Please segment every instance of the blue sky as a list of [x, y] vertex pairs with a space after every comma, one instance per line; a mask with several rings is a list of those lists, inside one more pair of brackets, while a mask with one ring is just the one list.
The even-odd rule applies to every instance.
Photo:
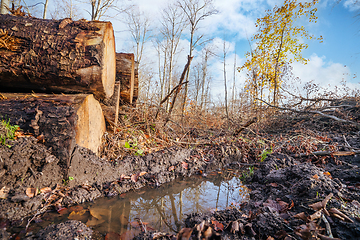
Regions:
[[[323, 43], [319, 43], [315, 41], [307, 41], [309, 48], [303, 52], [304, 57], [309, 58], [310, 62], [305, 66], [298, 63], [293, 64], [295, 75], [301, 78], [302, 83], [313, 80], [320, 85], [325, 87], [339, 85], [342, 80], [346, 80], [349, 87], [358, 87], [360, 80], [360, 18], [355, 17], [359, 10], [359, 5], [352, 4], [353, 0], [344, 0], [337, 4], [337, 0], [321, 0], [318, 5], [318, 22], [306, 26], [309, 32], [317, 36], [322, 35], [324, 39]], [[284, 0], [214, 0], [214, 6], [220, 11], [219, 14], [210, 17], [203, 21], [202, 25], [199, 31], [206, 34], [211, 38], [214, 38], [214, 45], [218, 45], [218, 54], [221, 55], [222, 44], [222, 40], [226, 40], [229, 48], [227, 63], [228, 68], [227, 73], [229, 80], [233, 78], [232, 72], [234, 57], [234, 51], [236, 45], [237, 64], [245, 62], [245, 54], [249, 49], [249, 44], [247, 38], [251, 38], [256, 33], [255, 22], [257, 18], [264, 16], [266, 10], [282, 4]], [[222, 83], [223, 85], [222, 59], [213, 59], [211, 68], [213, 72], [212, 77], [213, 95], [222, 95], [223, 90]], [[167, 1], [163, 0], [152, 1], [139, 0], [131, 2], [137, 3], [140, 9], [151, 16], [158, 16], [158, 11], [164, 6]], [[237, 72], [237, 84], [238, 88], [244, 85], [244, 74]], [[186, 59], [187, 52], [183, 51], [183, 59]], [[184, 37], [184, 50], [188, 41]], [[118, 49], [126, 45], [118, 44]], [[179, 65], [183, 66], [180, 60]]]
[[[322, 35], [324, 39], [323, 44], [315, 41], [307, 41], [309, 48], [303, 52], [304, 57], [309, 58], [310, 62], [306, 66], [297, 63], [293, 64], [293, 71], [296, 76], [300, 77], [303, 83], [313, 80], [320, 85], [325, 86], [329, 85], [334, 86], [340, 84], [341, 80], [346, 80], [351, 87], [358, 87], [360, 80], [360, 17], [356, 18], [356, 14], [360, 14], [360, 3], [354, 6], [354, 0], [343, 0], [337, 4], [338, 0], [320, 0], [318, 7], [318, 23], [305, 26], [311, 33], [317, 36]], [[236, 56], [238, 67], [245, 61], [245, 53], [250, 50], [247, 38], [251, 38], [256, 32], [255, 22], [257, 18], [264, 16], [266, 10], [282, 4], [284, 0], [213, 0], [214, 6], [219, 10], [219, 14], [209, 17], [202, 22], [198, 31], [213, 39], [214, 52], [221, 56], [223, 40], [227, 43], [228, 54], [227, 63], [227, 77], [230, 81], [233, 77], [233, 64], [236, 50]], [[137, 5], [141, 12], [150, 18], [153, 30], [152, 34], [156, 35], [159, 24], [160, 11], [171, 1], [167, 0], [119, 0], [120, 3], [132, 4]], [[107, 19], [113, 22], [116, 40], [116, 47], [118, 52], [132, 52], [130, 35], [122, 19], [124, 17], [120, 14], [117, 18]], [[210, 65], [211, 72], [213, 97], [223, 93], [223, 83], [222, 62], [221, 58], [213, 58]], [[152, 42], [148, 42], [145, 49], [143, 62], [154, 69], [154, 81], [156, 81], [157, 75], [156, 51]], [[179, 51], [177, 66], [181, 70], [185, 64], [188, 46], [188, 39], [185, 31]], [[243, 73], [237, 73], [237, 88], [243, 86], [245, 77]], [[90, 7], [82, 4], [77, 6], [84, 18], [89, 19], [89, 15], [83, 10]], [[200, 59], [201, 53], [195, 52], [194, 64]], [[49, 6], [57, 7], [51, 4], [53, 0], [49, 0]]]

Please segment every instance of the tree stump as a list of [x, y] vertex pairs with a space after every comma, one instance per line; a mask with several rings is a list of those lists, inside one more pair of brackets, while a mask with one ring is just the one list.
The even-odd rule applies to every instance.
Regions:
[[4, 93], [1, 95], [6, 99], [0, 100], [0, 119], [10, 120], [11, 124], [19, 125], [22, 130], [26, 133], [32, 134], [47, 146], [52, 149], [53, 154], [59, 158], [61, 163], [67, 167], [69, 167], [71, 156], [76, 144], [89, 149], [98, 154], [99, 148], [102, 142], [102, 137], [105, 132], [105, 121], [100, 104], [91, 94], [61, 95], [36, 95], [14, 94]]
[[55, 92], [78, 93], [93, 93], [97, 98], [102, 99], [111, 97], [114, 91], [116, 63], [115, 56], [115, 43], [112, 23], [96, 21], [90, 22], [85, 20], [73, 21], [71, 19], [55, 20], [40, 19], [7, 15], [0, 15], [0, 86], [10, 88], [14, 92], [19, 92], [23, 89], [37, 90]]

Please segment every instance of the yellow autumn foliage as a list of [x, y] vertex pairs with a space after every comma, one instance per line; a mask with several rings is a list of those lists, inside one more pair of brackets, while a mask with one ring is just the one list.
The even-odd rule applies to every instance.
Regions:
[[316, 22], [317, 18], [316, 13], [317, 9], [315, 6], [319, 0], [313, 0], [309, 2], [300, 2], [296, 0], [285, 0], [282, 6], [276, 6], [271, 10], [267, 10], [265, 17], [257, 19], [256, 24], [258, 31], [252, 38], [257, 47], [249, 53], [246, 54], [247, 60], [243, 66], [238, 70], [247, 69], [249, 73], [247, 81], [247, 88], [254, 99], [263, 97], [265, 86], [273, 96], [273, 104], [277, 104], [277, 98], [279, 89], [282, 83], [280, 78], [281, 72], [285, 64], [296, 61], [305, 64], [309, 61], [302, 56], [302, 51], [309, 46], [303, 42], [307, 39], [315, 39], [321, 41], [322, 37], [316, 37], [312, 35], [301, 25], [296, 25], [298, 19], [305, 18], [310, 22]]

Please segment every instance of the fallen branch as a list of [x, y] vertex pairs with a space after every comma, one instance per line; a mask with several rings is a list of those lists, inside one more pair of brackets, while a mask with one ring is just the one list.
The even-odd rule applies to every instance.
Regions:
[[246, 128], [253, 124], [254, 123], [258, 122], [257, 121], [257, 117], [255, 117], [251, 119], [245, 123], [245, 124], [241, 126], [237, 129], [235, 131], [233, 135], [236, 136], [242, 131]]
[[173, 93], [175, 91], [179, 88], [184, 84], [188, 83], [188, 81], [180, 83], [178, 85], [174, 87], [168, 95], [164, 97], [164, 98], [160, 103], [159, 105], [161, 106], [164, 102], [168, 100], [168, 99]]
[[272, 105], [261, 99], [256, 98], [256, 100], [258, 100], [264, 103], [270, 107], [279, 109], [281, 110], [294, 112], [299, 113], [303, 113], [318, 114], [320, 115], [334, 120], [340, 122], [352, 124], [359, 128], [360, 128], [360, 124], [355, 122], [339, 118], [335, 116], [323, 113], [323, 112], [315, 110], [311, 110], [307, 111], [298, 110], [290, 108], [281, 107]]
[[352, 156], [360, 153], [360, 150], [356, 150], [352, 151], [340, 151], [336, 152], [326, 151], [316, 151], [309, 154], [305, 153], [299, 154], [293, 154], [290, 156], [295, 157], [304, 157], [312, 155], [317, 156], [325, 156], [329, 155], [338, 156]]

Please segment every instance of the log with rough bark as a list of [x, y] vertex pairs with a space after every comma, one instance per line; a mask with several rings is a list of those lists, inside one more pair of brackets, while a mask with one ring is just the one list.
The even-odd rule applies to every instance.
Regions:
[[102, 141], [102, 137], [105, 131], [105, 122], [100, 103], [90, 94], [58, 95], [44, 95], [9, 93], [0, 94], [3, 99], [0, 102], [0, 119], [10, 120], [11, 124], [19, 125], [23, 132], [34, 135], [39, 141], [44, 143], [47, 147], [52, 148], [53, 154], [57, 156], [65, 167], [70, 166], [71, 155], [76, 144], [88, 148], [97, 154]]
[[[122, 102], [130, 104], [135, 103], [138, 97], [138, 64], [134, 60], [134, 54], [124, 53], [116, 53], [116, 82], [121, 84], [120, 85], [121, 90], [120, 94]], [[118, 84], [114, 87], [117, 88]]]
[[116, 63], [115, 56], [115, 44], [112, 23], [96, 21], [90, 22], [85, 20], [73, 21], [71, 19], [55, 20], [40, 19], [7, 15], [0, 15], [0, 88], [12, 88], [12, 91], [17, 92], [21, 89], [26, 89], [56, 92], [83, 93], [93, 93], [97, 98], [102, 99], [111, 97], [114, 91]]

